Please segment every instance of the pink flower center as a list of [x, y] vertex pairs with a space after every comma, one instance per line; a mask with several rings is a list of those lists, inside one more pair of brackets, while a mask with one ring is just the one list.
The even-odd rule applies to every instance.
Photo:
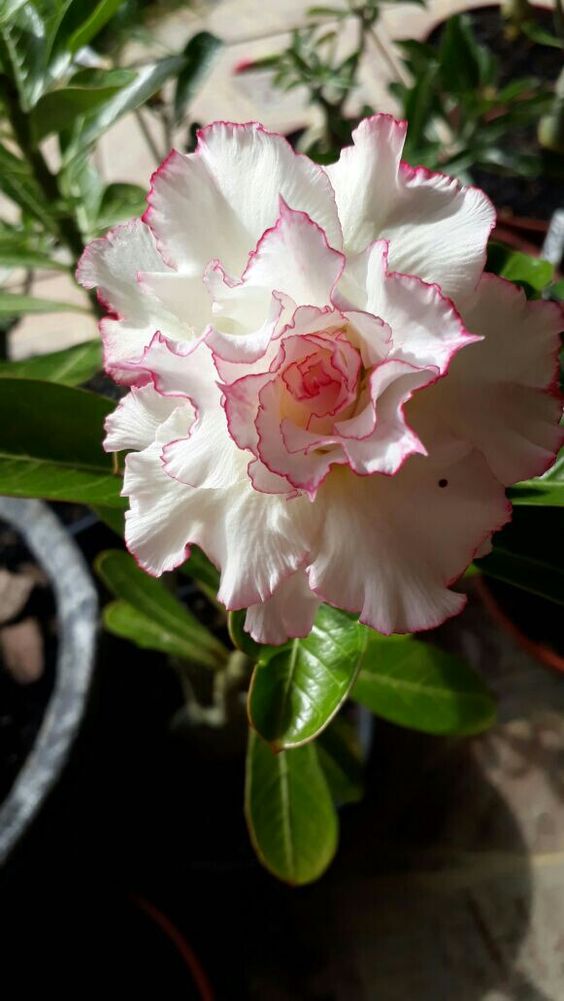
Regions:
[[336, 417], [342, 420], [349, 416], [358, 397], [361, 360], [359, 353], [350, 343], [342, 330], [336, 336], [326, 332], [288, 339], [278, 373], [282, 378], [283, 389], [280, 400], [281, 416], [290, 420], [299, 427], [326, 434], [331, 432]]

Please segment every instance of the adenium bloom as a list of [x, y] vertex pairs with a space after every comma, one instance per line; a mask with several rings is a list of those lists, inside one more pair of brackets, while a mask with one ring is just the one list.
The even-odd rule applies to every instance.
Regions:
[[475, 556], [487, 552], [490, 537], [510, 516], [504, 487], [547, 470], [560, 443], [560, 406], [553, 387], [562, 313], [554, 303], [530, 302], [510, 283], [483, 272], [487, 240], [494, 223], [494, 209], [483, 192], [400, 160], [407, 125], [382, 114], [362, 122], [336, 165], [320, 167], [258, 124], [215, 123], [201, 131], [195, 154], [172, 152], [154, 175], [144, 218], [118, 227], [86, 249], [77, 273], [84, 287], [97, 287], [109, 314], [101, 323], [107, 372], [132, 388], [107, 421], [106, 449], [128, 451], [123, 492], [130, 500], [126, 533], [127, 546], [147, 572], [158, 575], [183, 563], [196, 543], [221, 571], [220, 600], [230, 609], [247, 608], [246, 628], [257, 641], [275, 643], [308, 633], [320, 600], [359, 614], [361, 621], [384, 633], [430, 629], [461, 610], [466, 598], [450, 588]]

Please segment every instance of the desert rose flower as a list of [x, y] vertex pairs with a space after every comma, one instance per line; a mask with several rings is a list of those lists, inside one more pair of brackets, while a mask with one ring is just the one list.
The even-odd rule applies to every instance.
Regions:
[[197, 543], [221, 571], [220, 600], [230, 609], [247, 608], [246, 628], [257, 641], [275, 643], [308, 633], [320, 600], [359, 614], [362, 621], [384, 633], [430, 629], [462, 609], [466, 598], [450, 588], [477, 554], [487, 552], [490, 536], [510, 517], [505, 486], [547, 470], [560, 443], [560, 406], [553, 390], [562, 311], [553, 303], [529, 302], [512, 284], [483, 272], [487, 240], [494, 222], [494, 209], [483, 192], [401, 161], [406, 124], [381, 114], [362, 123], [334, 166], [320, 167], [257, 124], [216, 123], [201, 131], [195, 154], [172, 153], [154, 175], [144, 219], [118, 227], [86, 248], [77, 276], [88, 289], [96, 286], [109, 314], [101, 323], [107, 372], [132, 388], [107, 421], [106, 449], [127, 451], [124, 493], [130, 500], [126, 531], [127, 546], [146, 570], [156, 576], [181, 564]]

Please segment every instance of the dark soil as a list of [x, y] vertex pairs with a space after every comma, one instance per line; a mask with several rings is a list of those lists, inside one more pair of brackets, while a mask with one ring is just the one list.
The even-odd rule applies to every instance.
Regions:
[[[44, 668], [40, 678], [34, 682], [23, 684], [15, 680], [2, 663], [0, 654], [0, 803], [4, 800], [12, 785], [35, 740], [54, 686], [57, 646], [55, 605], [52, 590], [47, 586], [35, 585], [25, 605], [6, 626], [31, 617], [38, 622], [43, 640]], [[13, 572], [20, 572], [22, 568], [36, 562], [19, 535], [5, 522], [0, 521], [0, 567]]]
[[[474, 182], [487, 193], [499, 211], [505, 214], [544, 220], [549, 220], [555, 210], [563, 205], [564, 158], [543, 152], [544, 170], [540, 176], [528, 178], [496, 173], [480, 168], [471, 168]], [[535, 44], [522, 34], [515, 39], [508, 39], [499, 7], [489, 7], [468, 12], [472, 27], [479, 42], [490, 49], [499, 58], [501, 67], [500, 86], [504, 85], [515, 79], [530, 76], [554, 84], [562, 68], [562, 51], [556, 48]], [[517, 129], [503, 141], [505, 146], [522, 153], [542, 152], [537, 139], [535, 125]], [[536, 9], [535, 13], [539, 26], [548, 31], [553, 31], [553, 18], [550, 12]], [[443, 29], [440, 24], [428, 37], [431, 44], [438, 44]]]

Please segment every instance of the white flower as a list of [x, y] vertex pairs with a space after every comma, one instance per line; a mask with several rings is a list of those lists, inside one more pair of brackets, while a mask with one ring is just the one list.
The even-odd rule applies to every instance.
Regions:
[[87, 248], [77, 273], [87, 288], [96, 287], [110, 314], [101, 323], [107, 371], [132, 387], [108, 421], [106, 448], [128, 451], [123, 492], [130, 498], [126, 544], [149, 573], [159, 574], [182, 563], [197, 543], [221, 571], [220, 599], [229, 609], [248, 608], [246, 627], [257, 641], [277, 643], [309, 631], [320, 599], [359, 614], [362, 621], [385, 633], [427, 629], [461, 610], [466, 598], [449, 588], [509, 516], [504, 486], [547, 469], [560, 442], [558, 401], [552, 392], [562, 312], [554, 303], [530, 302], [511, 284], [483, 272], [486, 244], [496, 216], [484, 193], [400, 161], [406, 125], [383, 115], [362, 122], [338, 163], [325, 169], [294, 153], [283, 138], [257, 125], [214, 124], [202, 131], [194, 155], [171, 154], [154, 176], [144, 219], [119, 227]]

